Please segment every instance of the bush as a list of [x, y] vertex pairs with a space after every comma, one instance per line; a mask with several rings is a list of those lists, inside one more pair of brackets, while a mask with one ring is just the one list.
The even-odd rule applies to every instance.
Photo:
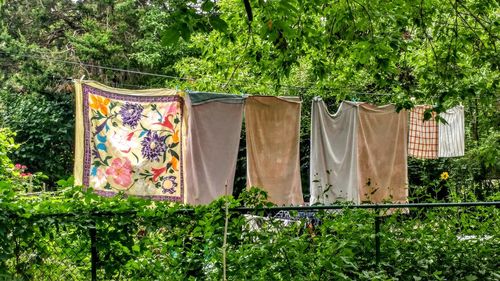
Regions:
[[61, 178], [67, 177], [71, 174], [73, 161], [73, 138], [74, 124], [72, 99], [70, 95], [66, 96], [56, 96], [36, 94], [31, 94], [27, 95], [19, 94], [0, 93], [4, 110], [0, 110], [0, 123], [10, 128], [16, 133], [15, 138], [16, 142], [22, 144], [20, 148], [15, 151], [11, 151], [11, 159], [17, 163], [23, 163], [30, 167], [34, 171], [38, 171], [51, 176], [49, 181], [53, 182]]
[[[8, 188], [0, 184], [0, 250], [0, 272], [4, 272], [8, 278], [19, 278], [29, 280], [44, 280], [53, 277], [83, 280], [90, 279], [90, 262], [91, 236], [95, 237], [98, 256], [97, 272], [99, 279], [114, 280], [222, 280], [224, 266], [222, 250], [224, 243], [225, 213], [224, 207], [227, 201], [230, 208], [246, 204], [230, 198], [222, 199], [209, 205], [188, 209], [184, 206], [163, 202], [156, 202], [134, 198], [101, 198], [90, 191], [84, 192], [77, 188], [69, 190], [56, 197], [20, 198]], [[386, 216], [382, 220], [380, 237], [381, 245], [381, 264], [376, 264], [373, 222], [378, 213], [367, 210], [345, 209], [333, 212], [317, 212], [315, 221], [303, 220], [286, 224], [281, 220], [267, 217], [260, 211], [255, 211], [254, 224], [249, 217], [230, 211], [227, 230], [226, 267], [227, 280], [498, 280], [500, 273], [498, 269], [500, 224], [498, 207], [475, 207], [464, 209], [430, 209]], [[241, 196], [249, 200], [249, 205], [259, 206], [260, 192]]]
[[10, 158], [9, 159], [9, 154], [11, 153], [19, 147], [14, 141], [14, 137], [15, 135], [10, 129], [6, 128], [0, 128], [0, 180], [10, 180], [15, 174], [15, 167]]

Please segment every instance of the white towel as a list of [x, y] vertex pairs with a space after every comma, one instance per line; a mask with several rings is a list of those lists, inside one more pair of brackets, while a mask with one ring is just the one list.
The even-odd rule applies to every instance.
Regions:
[[463, 106], [457, 106], [450, 109], [445, 112], [440, 114], [440, 117], [445, 120], [446, 124], [442, 121], [439, 122], [439, 140], [438, 157], [456, 157], [464, 155], [464, 141], [465, 137], [464, 120], [464, 110]]
[[318, 96], [312, 101], [311, 122], [310, 180], [310, 204], [317, 203], [330, 204], [336, 201], [352, 201], [359, 204], [357, 154], [357, 129], [358, 117], [357, 113], [358, 109], [356, 103], [347, 102], [343, 102], [335, 114], [330, 114], [324, 102]]

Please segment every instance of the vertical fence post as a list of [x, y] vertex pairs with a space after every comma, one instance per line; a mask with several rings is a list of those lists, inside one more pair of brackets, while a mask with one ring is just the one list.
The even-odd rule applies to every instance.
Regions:
[[381, 256], [380, 249], [380, 232], [381, 218], [378, 214], [375, 218], [375, 251], [376, 261], [376, 265], [379, 265], [380, 261], [380, 254]]
[[89, 229], [90, 238], [91, 242], [91, 279], [92, 281], [96, 281], [97, 279], [97, 260], [98, 258], [97, 247], [96, 228], [94, 223]]

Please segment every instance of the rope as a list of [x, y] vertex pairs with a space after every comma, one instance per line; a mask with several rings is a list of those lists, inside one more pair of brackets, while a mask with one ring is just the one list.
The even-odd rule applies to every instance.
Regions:
[[[106, 70], [149, 76], [186, 81], [194, 81], [203, 79], [207, 79], [214, 81], [215, 77], [206, 75], [207, 76], [196, 78], [188, 78], [141, 71], [137, 70], [125, 69], [112, 66], [103, 66], [86, 63], [44, 57], [25, 54], [16, 54], [18, 56], [35, 60], [43, 60], [73, 65]], [[292, 85], [278, 85], [270, 83], [259, 83], [264, 86], [287, 88], [302, 91], [306, 91], [312, 89], [321, 89], [331, 91], [350, 90], [346, 88], [323, 87], [315, 85], [310, 86]], [[388, 93], [368, 92], [351, 92], [347, 94], [362, 95], [385, 96], [391, 96], [393, 95]], [[246, 82], [237, 80], [237, 83], [227, 83], [215, 82], [213, 83], [224, 87], [225, 86], [230, 85], [238, 87], [250, 86], [241, 84]], [[6, 52], [0, 51], [0, 54], [7, 55], [13, 55]], [[251, 83], [254, 84], [253, 80]]]

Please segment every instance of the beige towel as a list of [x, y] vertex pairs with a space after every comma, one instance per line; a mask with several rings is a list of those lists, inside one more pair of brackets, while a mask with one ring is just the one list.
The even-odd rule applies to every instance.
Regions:
[[407, 166], [407, 133], [408, 129], [407, 116], [407, 112], [403, 110], [396, 114], [394, 105], [388, 105], [379, 107], [368, 104], [359, 104], [358, 155], [358, 178], [360, 186], [360, 196], [362, 202], [380, 203], [386, 200], [397, 203], [407, 202], [408, 193]]
[[[239, 96], [201, 93], [189, 93], [190, 98], [188, 139], [186, 151], [186, 175], [187, 203], [192, 204], [207, 204], [225, 194], [232, 195], [233, 185], [243, 117], [243, 98]], [[198, 101], [200, 96], [205, 99]]]
[[257, 186], [268, 192], [268, 199], [278, 205], [297, 205], [303, 203], [299, 159], [299, 137], [301, 101], [296, 98], [281, 98], [269, 96], [252, 96], [247, 98], [245, 109], [245, 122], [246, 126], [248, 173], [247, 183], [248, 187]]

